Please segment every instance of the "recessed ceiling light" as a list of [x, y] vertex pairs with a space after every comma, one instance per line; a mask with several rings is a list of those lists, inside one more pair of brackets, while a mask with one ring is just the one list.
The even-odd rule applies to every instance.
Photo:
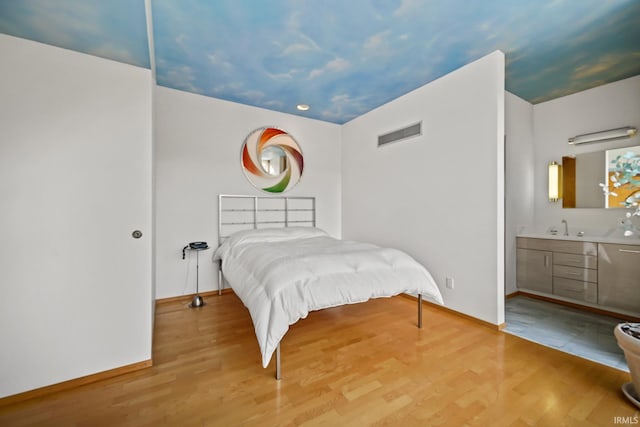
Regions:
[[306, 104], [298, 104], [296, 108], [301, 111], [306, 111], [310, 109], [310, 106]]

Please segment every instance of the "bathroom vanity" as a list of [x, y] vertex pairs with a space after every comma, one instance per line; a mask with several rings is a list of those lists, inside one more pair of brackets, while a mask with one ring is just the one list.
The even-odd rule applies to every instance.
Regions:
[[640, 239], [614, 239], [525, 234], [520, 234], [517, 238], [517, 263], [516, 278], [519, 291], [563, 302], [576, 304], [597, 309], [615, 314], [623, 318], [640, 318]]

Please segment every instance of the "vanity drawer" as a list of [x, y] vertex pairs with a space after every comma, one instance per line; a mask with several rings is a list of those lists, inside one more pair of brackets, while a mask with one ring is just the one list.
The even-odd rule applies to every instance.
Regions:
[[597, 256], [585, 255], [572, 254], [564, 253], [554, 253], [553, 257], [553, 261], [554, 265], [560, 265], [592, 269], [597, 269]]
[[598, 274], [597, 270], [586, 269], [574, 267], [559, 265], [554, 264], [553, 269], [553, 274], [554, 278], [557, 277], [582, 281], [597, 283]]
[[543, 239], [519, 237], [517, 239], [517, 247], [519, 248], [540, 250], [565, 253], [580, 254], [584, 255], [597, 256], [597, 244], [598, 243], [566, 240]]
[[596, 283], [587, 282], [563, 278], [558, 277], [554, 277], [553, 284], [553, 294], [560, 296], [593, 303], [597, 303], [597, 296], [598, 292]]
[[551, 251], [551, 240], [547, 239], [539, 239], [533, 238], [517, 237], [517, 248], [528, 249], [540, 250], [545, 251]]

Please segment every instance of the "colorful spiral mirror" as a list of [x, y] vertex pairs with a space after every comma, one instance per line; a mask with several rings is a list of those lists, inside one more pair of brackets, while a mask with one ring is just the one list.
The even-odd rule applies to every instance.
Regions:
[[270, 127], [264, 127], [251, 132], [244, 141], [241, 160], [244, 174], [251, 184], [257, 188], [270, 193], [282, 193], [294, 187], [299, 181], [302, 175], [304, 162], [301, 150], [294, 138], [285, 131]]

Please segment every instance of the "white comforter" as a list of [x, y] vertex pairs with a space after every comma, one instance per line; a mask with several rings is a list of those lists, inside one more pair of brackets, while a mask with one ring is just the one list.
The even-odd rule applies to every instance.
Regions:
[[262, 356], [263, 367], [267, 367], [273, 353], [290, 326], [301, 318], [305, 318], [310, 311], [347, 304], [363, 302], [371, 298], [388, 297], [402, 293], [421, 294], [425, 298], [443, 305], [442, 297], [430, 273], [407, 254], [395, 249], [381, 248], [371, 244], [337, 240], [316, 228], [291, 227], [287, 228], [251, 230], [235, 233], [224, 241], [214, 254], [214, 260], [221, 259], [224, 277], [248, 309], [253, 321]]

